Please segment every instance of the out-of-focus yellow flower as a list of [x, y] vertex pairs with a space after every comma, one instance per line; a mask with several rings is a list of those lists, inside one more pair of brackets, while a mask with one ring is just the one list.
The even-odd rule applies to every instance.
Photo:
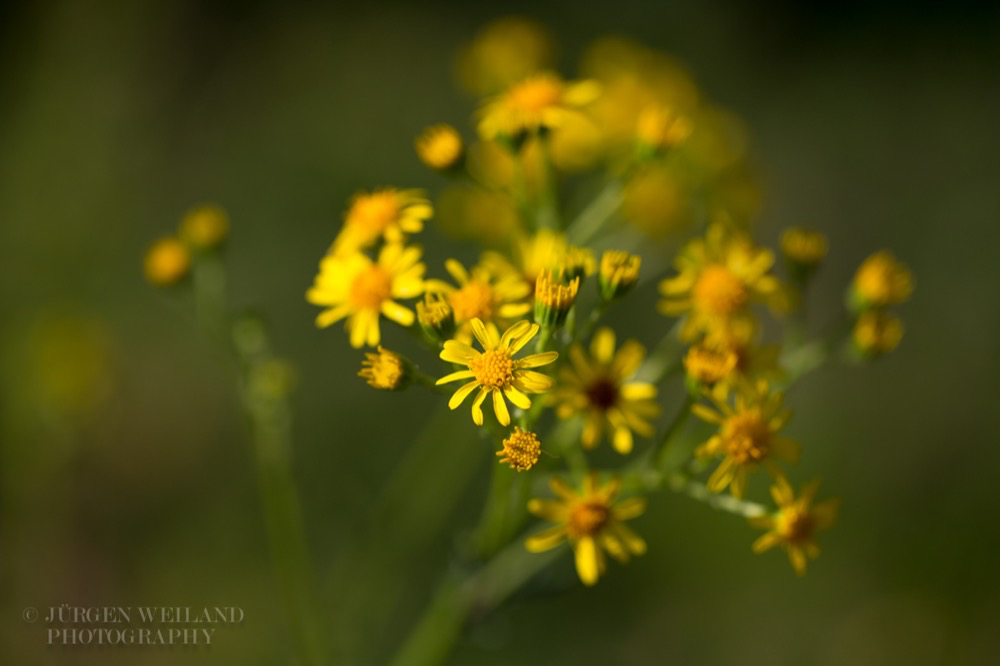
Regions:
[[436, 170], [445, 171], [457, 165], [462, 159], [464, 148], [461, 136], [453, 126], [446, 124], [438, 124], [425, 129], [416, 140], [415, 145], [418, 156], [424, 164]]
[[729, 488], [732, 495], [738, 498], [744, 495], [749, 473], [762, 464], [774, 478], [781, 478], [785, 475], [773, 460], [778, 457], [794, 464], [798, 460], [800, 448], [797, 442], [778, 434], [790, 417], [790, 411], [782, 409], [783, 395], [779, 392], [771, 392], [767, 381], [760, 381], [753, 385], [745, 386], [735, 392], [733, 404], [717, 395], [711, 395], [715, 410], [701, 404], [693, 405], [692, 412], [705, 421], [719, 425], [718, 432], [695, 450], [696, 457], [711, 458], [722, 457], [722, 461], [707, 481], [707, 489], [717, 493]]
[[366, 193], [362, 192], [355, 195], [344, 217], [344, 225], [332, 248], [334, 254], [347, 254], [369, 247], [381, 238], [388, 243], [403, 243], [407, 234], [419, 233], [423, 228], [424, 222], [432, 216], [433, 210], [422, 191], [414, 189], [404, 190], [389, 188]]
[[538, 276], [548, 270], [561, 271], [565, 277], [589, 276], [595, 272], [595, 262], [591, 250], [570, 245], [564, 234], [547, 229], [542, 229], [532, 235], [518, 235], [515, 240], [512, 255], [512, 262], [497, 252], [487, 252], [483, 254], [483, 263], [496, 273], [511, 271], [521, 275], [530, 286], [536, 285]]
[[428, 289], [445, 295], [454, 314], [455, 323], [459, 326], [457, 338], [466, 343], [472, 340], [471, 321], [475, 318], [501, 326], [512, 320], [528, 313], [532, 306], [526, 300], [531, 291], [530, 286], [513, 271], [494, 271], [484, 262], [467, 271], [458, 260], [450, 259], [445, 262], [445, 268], [457, 283], [457, 287], [440, 280], [427, 280]]
[[626, 40], [614, 38], [604, 38], [593, 43], [584, 55], [581, 67], [583, 75], [596, 79], [602, 85], [602, 94], [588, 110], [605, 137], [606, 149], [624, 152], [634, 147], [639, 117], [646, 109], [658, 107], [674, 109], [677, 113], [686, 116], [697, 106], [699, 94], [691, 78], [684, 68], [667, 55]]
[[508, 17], [491, 22], [475, 37], [474, 41], [460, 52], [457, 62], [457, 71], [460, 82], [470, 93], [489, 96], [530, 75], [549, 66], [552, 60], [552, 45], [548, 34], [539, 24], [520, 17]]
[[533, 75], [511, 86], [502, 94], [489, 101], [480, 111], [478, 127], [479, 134], [485, 139], [505, 138], [517, 142], [521, 141], [526, 135], [559, 127], [564, 124], [568, 116], [579, 113], [579, 109], [594, 101], [600, 95], [600, 87], [594, 80], [567, 83], [553, 73], [546, 72]]
[[169, 236], [160, 239], [153, 244], [146, 253], [144, 260], [144, 272], [147, 279], [151, 284], [158, 286], [168, 286], [176, 284], [186, 277], [190, 269], [191, 259], [188, 249], [177, 237]]
[[578, 492], [559, 478], [550, 478], [550, 486], [559, 499], [531, 499], [527, 507], [533, 514], [556, 525], [531, 536], [525, 541], [526, 548], [532, 552], [545, 552], [568, 540], [574, 552], [578, 576], [585, 585], [594, 586], [606, 568], [605, 551], [624, 564], [631, 557], [646, 553], [646, 543], [623, 523], [642, 514], [647, 503], [641, 498], [628, 498], [616, 503], [615, 499], [620, 491], [622, 483], [616, 478], [600, 486], [596, 473], [586, 476], [582, 492]]
[[580, 280], [579, 276], [566, 280], [560, 272], [550, 270], [543, 272], [538, 276], [534, 293], [535, 301], [534, 313], [536, 322], [543, 326], [558, 327], [563, 324], [569, 311], [573, 307], [579, 290]]
[[520, 409], [529, 409], [532, 401], [524, 394], [546, 392], [553, 384], [548, 376], [529, 369], [550, 364], [559, 356], [557, 352], [546, 352], [529, 355], [519, 359], [512, 358], [538, 333], [539, 326], [523, 320], [508, 328], [501, 337], [495, 326], [484, 324], [478, 317], [471, 320], [471, 330], [485, 351], [479, 352], [463, 342], [454, 339], [446, 342], [439, 358], [449, 362], [467, 366], [468, 369], [452, 373], [436, 381], [438, 385], [464, 379], [472, 379], [454, 393], [449, 402], [449, 408], [454, 410], [477, 388], [481, 389], [472, 404], [472, 418], [477, 425], [483, 425], [482, 402], [491, 394], [495, 414], [500, 424], [506, 426], [510, 424], [510, 416], [504, 397]]
[[811, 268], [819, 264], [826, 256], [828, 249], [828, 243], [826, 238], [822, 233], [808, 230], [797, 227], [790, 227], [783, 232], [780, 239], [780, 247], [784, 256], [792, 265], [807, 269]]
[[362, 362], [362, 368], [357, 375], [364, 378], [369, 385], [379, 390], [399, 390], [405, 388], [409, 382], [410, 368], [406, 360], [399, 355], [378, 345], [377, 352], [366, 352], [366, 358]]
[[653, 435], [653, 427], [650, 421], [660, 412], [655, 400], [657, 393], [655, 385], [645, 382], [629, 381], [644, 360], [645, 350], [637, 341], [629, 340], [615, 353], [616, 340], [614, 332], [607, 327], [597, 331], [591, 340], [589, 357], [579, 344], [572, 345], [569, 351], [570, 365], [564, 365], [560, 371], [558, 384], [549, 401], [557, 405], [557, 417], [567, 419], [578, 413], [586, 417], [581, 439], [584, 447], [593, 448], [598, 444], [606, 430], [612, 431], [611, 442], [620, 454], [628, 454], [633, 448], [633, 431], [645, 437]]
[[602, 298], [609, 301], [626, 293], [637, 283], [641, 261], [641, 257], [619, 250], [606, 250], [601, 257], [598, 279], [599, 290]]
[[195, 208], [188, 212], [181, 221], [179, 236], [192, 247], [198, 249], [209, 249], [219, 246], [226, 238], [229, 228], [229, 221], [227, 213], [220, 207], [216, 205], [204, 205]]
[[777, 309], [784, 305], [785, 298], [779, 282], [769, 272], [775, 259], [771, 250], [756, 247], [746, 235], [728, 231], [719, 224], [712, 224], [704, 239], [694, 239], [682, 250], [675, 262], [679, 275], [660, 282], [660, 290], [665, 298], [659, 305], [660, 312], [669, 316], [688, 315], [680, 334], [686, 340], [692, 340], [704, 335], [711, 340], [747, 340], [755, 327], [755, 321], [749, 305], [755, 301], [764, 302]]
[[519, 472], [531, 469], [539, 459], [540, 453], [540, 441], [535, 433], [523, 430], [515, 425], [514, 431], [510, 436], [502, 441], [502, 450], [495, 453], [500, 457], [499, 463], [509, 464], [511, 468]]
[[862, 312], [853, 328], [852, 339], [855, 347], [863, 356], [876, 356], [893, 351], [900, 343], [903, 333], [903, 325], [900, 319], [892, 314], [880, 309], [875, 309]]
[[716, 395], [725, 396], [742, 382], [755, 382], [761, 379], [771, 382], [784, 379], [784, 372], [779, 363], [780, 349], [779, 345], [759, 345], [750, 340], [744, 341], [731, 339], [726, 341], [704, 341], [690, 348], [683, 360], [688, 379], [705, 388], [712, 388]]
[[307, 291], [307, 300], [313, 304], [327, 307], [316, 318], [317, 327], [325, 328], [342, 319], [347, 318], [346, 326], [352, 347], [375, 346], [381, 341], [379, 321], [381, 315], [404, 326], [413, 325], [414, 313], [394, 300], [414, 298], [424, 292], [423, 275], [426, 267], [420, 261], [421, 249], [415, 246], [405, 248], [399, 244], [389, 244], [382, 247], [376, 263], [360, 252], [344, 255], [329, 255], [322, 260], [313, 287]]
[[640, 148], [655, 152], [668, 150], [684, 141], [691, 133], [692, 129], [690, 121], [677, 113], [674, 109], [661, 105], [652, 105], [645, 108], [639, 115], [636, 130], [636, 135]]
[[901, 303], [908, 299], [913, 289], [913, 280], [911, 272], [888, 251], [884, 250], [876, 253], [866, 259], [859, 268], [854, 279], [852, 291], [852, 302], [860, 309], [871, 307], [882, 307]]
[[712, 386], [733, 376], [737, 369], [739, 361], [739, 357], [734, 348], [705, 345], [697, 345], [690, 347], [683, 360], [683, 364], [687, 375], [693, 381], [706, 386]]
[[752, 548], [755, 553], [762, 553], [778, 545], [787, 551], [791, 564], [799, 575], [805, 574], [808, 558], [818, 558], [819, 548], [815, 540], [815, 533], [828, 529], [835, 521], [839, 503], [835, 498], [812, 507], [820, 482], [815, 481], [803, 487], [797, 499], [788, 481], [781, 478], [771, 488], [771, 494], [778, 507], [778, 511], [772, 515], [750, 518], [750, 524], [769, 531], [754, 541]]
[[691, 196], [685, 184], [674, 171], [664, 165], [651, 165], [639, 170], [625, 185], [623, 192], [622, 214], [625, 219], [647, 235], [656, 238], [675, 232], [687, 226], [692, 220]]

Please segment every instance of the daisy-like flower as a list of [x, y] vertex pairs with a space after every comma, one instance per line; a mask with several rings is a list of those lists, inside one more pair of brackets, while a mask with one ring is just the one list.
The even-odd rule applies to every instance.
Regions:
[[582, 582], [589, 586], [594, 585], [606, 568], [605, 551], [624, 564], [631, 555], [638, 556], [646, 552], [646, 543], [623, 523], [627, 520], [639, 516], [644, 511], [646, 503], [642, 498], [627, 498], [617, 503], [613, 502], [622, 487], [619, 479], [613, 479], [603, 485], [599, 485], [597, 475], [592, 473], [585, 478], [582, 494], [554, 476], [550, 481], [550, 486], [559, 499], [553, 500], [531, 499], [527, 507], [532, 513], [557, 525], [527, 538], [525, 545], [530, 552], [545, 552], [568, 540], [574, 552], [577, 572]]
[[784, 306], [784, 294], [777, 279], [769, 273], [774, 261], [774, 254], [769, 250], [757, 247], [744, 235], [728, 231], [720, 224], [713, 224], [709, 229], [705, 239], [694, 239], [682, 250], [675, 262], [679, 275], [660, 282], [660, 291], [666, 297], [659, 305], [660, 312], [668, 316], [688, 315], [680, 333], [685, 340], [693, 340], [701, 336], [722, 340], [747, 338], [755, 328], [755, 320], [749, 306], [756, 301], [765, 303], [778, 310]]
[[791, 564], [800, 576], [805, 573], [808, 558], [816, 558], [819, 554], [819, 548], [815, 541], [815, 533], [829, 528], [835, 520], [839, 502], [834, 498], [812, 507], [819, 484], [816, 480], [802, 488], [800, 495], [796, 499], [793, 489], [785, 479], [778, 479], [771, 489], [771, 494], [778, 507], [778, 511], [770, 515], [751, 518], [750, 522], [753, 526], [770, 530], [755, 541], [752, 548], [755, 553], [762, 553], [778, 545], [787, 551]]
[[511, 86], [503, 93], [487, 103], [481, 110], [478, 131], [484, 139], [495, 139], [499, 137], [517, 138], [546, 129], [553, 129], [565, 123], [568, 116], [580, 113], [579, 109], [597, 99], [600, 93], [600, 86], [594, 81], [567, 83], [553, 73], [545, 72], [532, 75]]
[[784, 474], [773, 458], [780, 458], [794, 464], [798, 460], [800, 448], [797, 442], [778, 434], [790, 419], [790, 411], [782, 409], [783, 395], [779, 392], [771, 392], [768, 383], [762, 380], [753, 385], [745, 384], [735, 392], [733, 404], [717, 392], [710, 393], [710, 398], [715, 404], [715, 410], [701, 404], [692, 406], [693, 413], [704, 420], [719, 426], [717, 433], [695, 450], [695, 456], [704, 458], [723, 457], [722, 461], [707, 481], [707, 490], [717, 493], [729, 488], [734, 497], [740, 498], [744, 495], [749, 473], [762, 464], [774, 478], [783, 478]]
[[439, 357], [445, 361], [465, 365], [468, 369], [452, 373], [436, 381], [437, 385], [464, 379], [472, 379], [454, 393], [449, 402], [450, 409], [455, 410], [476, 388], [480, 389], [472, 404], [472, 418], [477, 425], [483, 425], [482, 403], [491, 394], [495, 414], [499, 423], [505, 426], [510, 425], [510, 416], [505, 398], [520, 409], [529, 409], [532, 403], [525, 393], [541, 393], [551, 388], [553, 382], [548, 376], [529, 369], [551, 364], [559, 355], [554, 351], [534, 354], [518, 359], [512, 357], [538, 333], [539, 326], [523, 320], [510, 327], [500, 336], [495, 326], [485, 324], [477, 317], [471, 320], [471, 330], [485, 351], [479, 352], [459, 340], [447, 340]]
[[471, 321], [475, 318], [501, 326], [512, 320], [528, 313], [532, 305], [525, 300], [531, 292], [531, 287], [512, 271], [497, 272], [484, 264], [477, 265], [469, 272], [458, 260], [450, 259], [445, 262], [445, 268], [455, 281], [457, 286], [438, 280], [427, 280], [427, 290], [444, 294], [454, 314], [454, 321], [459, 327], [456, 338], [465, 343], [471, 342]]
[[406, 248], [398, 244], [388, 244], [382, 248], [376, 262], [359, 252], [343, 255], [328, 255], [320, 263], [320, 270], [306, 296], [310, 303], [326, 307], [316, 318], [317, 327], [325, 328], [342, 319], [347, 318], [346, 326], [352, 347], [377, 346], [381, 340], [379, 324], [380, 315], [408, 327], [414, 322], [414, 313], [394, 300], [418, 297], [424, 290], [423, 275], [426, 267], [420, 261], [421, 249], [415, 246]]
[[343, 254], [369, 247], [382, 237], [388, 243], [403, 243], [406, 234], [418, 233], [423, 229], [424, 221], [432, 217], [433, 209], [421, 190], [413, 189], [404, 190], [387, 188], [367, 193], [362, 191], [354, 196], [344, 218], [344, 225], [332, 248], [333, 254]]
[[644, 359], [645, 349], [637, 341], [629, 340], [615, 353], [616, 340], [614, 332], [608, 328], [601, 328], [592, 338], [589, 357], [578, 344], [571, 345], [569, 352], [571, 363], [560, 370], [558, 385], [550, 400], [557, 405], [557, 416], [564, 420], [576, 414], [584, 414], [586, 418], [582, 436], [582, 445], [587, 448], [593, 448], [598, 444], [606, 430], [610, 430], [612, 444], [619, 453], [628, 454], [633, 446], [633, 432], [649, 437], [654, 433], [650, 420], [660, 412], [656, 403], [657, 389], [653, 384], [627, 380], [632, 377]]
[[409, 363], [401, 356], [379, 345], [376, 353], [368, 352], [362, 363], [362, 368], [358, 375], [366, 380], [368, 384], [374, 388], [382, 390], [399, 390], [405, 388], [409, 382], [410, 376], [412, 370]]

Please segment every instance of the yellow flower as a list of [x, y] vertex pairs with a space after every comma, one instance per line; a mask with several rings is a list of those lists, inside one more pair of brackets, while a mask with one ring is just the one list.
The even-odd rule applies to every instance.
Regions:
[[508, 463], [511, 468], [519, 472], [531, 469], [538, 460], [540, 455], [540, 443], [535, 433], [523, 430], [519, 427], [515, 426], [513, 433], [502, 442], [502, 450], [495, 453], [500, 457], [499, 463]]
[[415, 144], [419, 158], [429, 167], [442, 171], [447, 170], [456, 165], [461, 159], [463, 155], [463, 143], [461, 137], [455, 128], [447, 124], [438, 124], [425, 129], [417, 139]]
[[445, 268], [457, 283], [457, 287], [439, 280], [427, 280], [427, 289], [444, 294], [454, 314], [455, 323], [459, 326], [457, 338], [466, 343], [471, 341], [471, 320], [476, 319], [504, 326], [509, 320], [528, 314], [532, 305], [525, 300], [530, 293], [530, 286], [512, 271], [495, 272], [484, 262], [467, 271], [458, 260], [450, 259], [445, 262]]
[[361, 192], [355, 195], [344, 217], [344, 225], [333, 246], [333, 253], [342, 254], [369, 247], [382, 237], [388, 243], [403, 243], [406, 234], [418, 233], [423, 229], [424, 221], [432, 217], [433, 211], [422, 191], [414, 189], [406, 190], [387, 188], [369, 193]]
[[193, 209], [185, 215], [180, 224], [180, 236], [192, 247], [200, 249], [209, 249], [220, 245], [226, 238], [229, 226], [228, 214], [220, 207], [215, 205], [204, 205]]
[[544, 129], [552, 129], [564, 124], [568, 116], [580, 113], [578, 109], [595, 100], [599, 96], [600, 86], [594, 81], [567, 83], [553, 73], [546, 72], [532, 75], [511, 86], [503, 93], [489, 102], [481, 109], [478, 130], [483, 139], [494, 139], [501, 137], [519, 140], [526, 134], [532, 134]]
[[585, 480], [582, 493], [577, 492], [562, 480], [554, 477], [550, 481], [550, 486], [559, 499], [553, 500], [531, 499], [527, 508], [535, 515], [557, 525], [533, 535], [526, 540], [526, 548], [532, 552], [545, 552], [568, 540], [574, 552], [577, 572], [584, 585], [593, 586], [606, 568], [604, 550], [624, 564], [632, 556], [642, 555], [646, 550], [646, 543], [623, 522], [641, 515], [647, 505], [642, 498], [630, 498], [614, 503], [621, 487], [620, 480], [614, 479], [600, 486], [596, 474], [591, 473]]
[[815, 541], [815, 533], [829, 528], [835, 520], [839, 502], [835, 499], [826, 501], [814, 507], [812, 503], [820, 482], [814, 481], [803, 488], [798, 498], [795, 498], [793, 489], [785, 479], [778, 479], [771, 489], [772, 496], [780, 510], [771, 515], [751, 518], [750, 523], [756, 527], [770, 530], [755, 541], [752, 548], [755, 553], [762, 553], [779, 545], [787, 551], [791, 564], [800, 576], [805, 573], [808, 558], [816, 558], [819, 554], [819, 548]]
[[739, 356], [733, 348], [704, 345], [691, 346], [683, 359], [683, 363], [688, 377], [695, 382], [709, 386], [730, 378], [737, 372], [739, 361]]
[[656, 386], [645, 382], [627, 381], [636, 371], [644, 359], [645, 351], [641, 344], [633, 340], [628, 341], [615, 353], [615, 333], [610, 328], [601, 328], [595, 334], [591, 342], [589, 358], [579, 344], [572, 345], [569, 351], [570, 365], [563, 366], [559, 374], [559, 383], [550, 400], [558, 405], [557, 416], [564, 420], [578, 413], [586, 415], [582, 436], [583, 447], [592, 448], [599, 443], [606, 429], [612, 431], [612, 444], [619, 453], [628, 454], [633, 446], [633, 431], [647, 437], [653, 435], [653, 427], [649, 421], [657, 415], [659, 410], [655, 400], [657, 392]]
[[611, 300], [624, 294], [634, 286], [638, 279], [638, 275], [641, 263], [641, 257], [623, 251], [615, 250], [607, 250], [601, 255], [600, 268], [598, 276], [599, 291], [605, 300]]
[[344, 255], [329, 255], [322, 260], [313, 287], [306, 292], [309, 303], [327, 307], [316, 318], [317, 326], [324, 328], [346, 317], [352, 347], [375, 346], [380, 342], [379, 315], [408, 327], [414, 322], [414, 313], [394, 300], [417, 297], [424, 291], [423, 274], [426, 268], [420, 261], [421, 251], [419, 247], [406, 248], [398, 244], [389, 244], [382, 247], [376, 263], [360, 252]]
[[162, 238], [154, 243], [147, 252], [144, 259], [144, 272], [147, 279], [151, 284], [158, 286], [168, 286], [178, 283], [187, 275], [190, 268], [190, 255], [186, 246], [176, 238], [171, 236]]
[[890, 352], [896, 348], [901, 340], [903, 333], [903, 326], [900, 319], [890, 313], [880, 310], [867, 310], [860, 315], [853, 329], [852, 337], [854, 345], [865, 356], [876, 356]]
[[494, 325], [487, 326], [477, 317], [471, 320], [472, 331], [485, 351], [479, 352], [463, 342], [451, 340], [445, 342], [440, 358], [449, 362], [467, 366], [467, 370], [454, 372], [436, 381], [438, 385], [463, 379], [473, 379], [456, 390], [449, 402], [450, 409], [455, 410], [476, 388], [481, 389], [472, 404], [472, 418], [477, 425], [483, 425], [482, 403], [491, 393], [495, 416], [504, 427], [510, 424], [510, 416], [504, 397], [521, 409], [530, 409], [531, 401], [524, 393], [541, 393], [552, 387], [552, 379], [530, 369], [552, 363], [558, 356], [558, 352], [547, 352], [529, 355], [518, 360], [512, 357], [538, 333], [539, 326], [522, 320], [507, 329], [501, 337]]
[[779, 363], [780, 347], [776, 345], [761, 345], [748, 341], [727, 340], [724, 344], [717, 341], [700, 343], [691, 347], [683, 359], [683, 363], [689, 379], [717, 391], [719, 395], [726, 396], [730, 390], [743, 382], [764, 379], [771, 381], [784, 378], [784, 372]]
[[569, 311], [574, 305], [579, 290], [580, 276], [574, 277], [565, 283], [562, 274], [554, 271], [545, 271], [538, 276], [535, 289], [535, 306], [534, 311], [535, 321], [543, 326], [556, 327], [561, 326], [565, 321]]
[[492, 21], [475, 37], [474, 41], [463, 49], [457, 61], [457, 69], [461, 83], [470, 92], [477, 95], [493, 94], [515, 82], [549, 65], [552, 59], [552, 47], [550, 38], [542, 26], [532, 21], [518, 17], [508, 17]]
[[768, 273], [774, 261], [773, 252], [754, 246], [746, 236], [728, 231], [719, 223], [710, 226], [705, 239], [695, 239], [682, 250], [674, 263], [680, 275], [660, 282], [660, 291], [666, 298], [658, 304], [661, 313], [671, 316], [688, 314], [681, 332], [682, 339], [692, 340], [704, 335], [711, 339], [746, 340], [755, 328], [755, 320], [749, 306], [755, 301], [762, 301], [777, 309], [783, 305], [783, 294], [778, 280]]
[[913, 280], [911, 272], [889, 252], [884, 250], [867, 258], [859, 268], [855, 276], [853, 286], [853, 301], [862, 309], [873, 306], [884, 306], [902, 303], [909, 297], [913, 288]]
[[650, 105], [645, 108], [638, 117], [636, 132], [639, 146], [656, 151], [662, 151], [673, 147], [684, 141], [690, 135], [692, 130], [690, 121], [686, 118], [677, 114], [675, 110], [665, 105]]
[[366, 380], [369, 385], [379, 390], [396, 390], [404, 388], [408, 382], [410, 370], [406, 361], [400, 355], [385, 349], [380, 344], [377, 348], [377, 353], [367, 352], [358, 375]]
[[780, 239], [780, 247], [784, 256], [794, 265], [805, 267], [811, 267], [820, 263], [827, 254], [828, 246], [826, 237], [821, 233], [807, 230], [797, 227], [790, 227], [783, 232]]
[[697, 457], [723, 457], [722, 461], [710, 477], [706, 485], [710, 491], [717, 493], [729, 487], [733, 497], [743, 497], [749, 473], [762, 463], [773, 477], [780, 478], [784, 475], [772, 458], [778, 457], [793, 463], [797, 462], [799, 455], [799, 445], [794, 441], [778, 434], [790, 417], [790, 411], [782, 409], [783, 395], [779, 392], [771, 392], [766, 381], [760, 381], [755, 385], [745, 385], [735, 392], [733, 405], [718, 395], [710, 396], [716, 407], [715, 411], [701, 404], [694, 405], [692, 412], [707, 422], [720, 425], [717, 433], [694, 451]]

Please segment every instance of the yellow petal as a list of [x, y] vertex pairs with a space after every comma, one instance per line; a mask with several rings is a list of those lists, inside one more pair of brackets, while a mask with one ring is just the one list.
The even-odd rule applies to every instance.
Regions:
[[633, 445], [633, 439], [631, 431], [626, 427], [620, 427], [615, 429], [613, 440], [613, 445], [616, 451], [624, 455], [631, 452]]
[[606, 365], [611, 363], [614, 356], [615, 344], [615, 335], [611, 328], [600, 328], [595, 334], [591, 342], [591, 355], [599, 362]]
[[457, 408], [474, 389], [479, 385], [474, 381], [466, 384], [459, 388], [452, 396], [449, 401], [449, 408], [453, 410]]
[[565, 526], [556, 526], [548, 529], [528, 537], [525, 542], [525, 546], [528, 551], [537, 553], [549, 550], [559, 545], [566, 538], [566, 530]]
[[510, 415], [501, 391], [497, 389], [492, 390], [494, 412], [500, 424], [506, 426], [510, 424]]
[[528, 355], [515, 361], [516, 367], [523, 368], [531, 368], [543, 366], [554, 362], [558, 357], [558, 352], [551, 351]]
[[536, 335], [539, 330], [539, 324], [531, 324], [520, 336], [511, 340], [509, 351], [511, 355], [516, 354], [521, 349]]
[[467, 344], [454, 340], [445, 341], [443, 349], [439, 356], [443, 360], [454, 363], [468, 365], [470, 361], [480, 356], [480, 354]]
[[584, 537], [574, 544], [575, 557], [575, 561], [578, 574], [581, 580], [585, 585], [592, 586], [597, 583], [599, 575], [599, 568], [598, 555], [596, 543], [592, 537]]
[[779, 544], [781, 540], [779, 535], [774, 532], [768, 532], [755, 540], [752, 545], [753, 552], [759, 554], [764, 552], [774, 547]]
[[486, 388], [482, 388], [472, 404], [472, 416], [476, 425], [482, 426], [484, 418], [481, 406], [490, 391]]
[[651, 399], [657, 397], [657, 389], [655, 385], [641, 382], [633, 382], [635, 383], [626, 384], [620, 387], [621, 396], [627, 400], [633, 401]]
[[509, 385], [503, 388], [504, 393], [511, 402], [513, 404], [522, 409], [529, 409], [531, 406], [531, 400], [524, 394], [513, 386]]
[[474, 373], [469, 370], [465, 370], [452, 373], [440, 378], [435, 383], [439, 385], [462, 379], [474, 377]]
[[412, 311], [393, 301], [384, 301], [381, 306], [381, 311], [387, 318], [404, 326], [409, 326], [413, 324], [415, 317]]
[[509, 327], [502, 335], [499, 344], [501, 348], [508, 349], [512, 341], [515, 341], [523, 335], [531, 328], [531, 324], [526, 320], [522, 320]]
[[492, 331], [478, 318], [473, 318], [470, 323], [474, 335], [482, 346], [484, 350], [488, 350], [495, 349], [499, 343], [499, 339], [494, 331]]

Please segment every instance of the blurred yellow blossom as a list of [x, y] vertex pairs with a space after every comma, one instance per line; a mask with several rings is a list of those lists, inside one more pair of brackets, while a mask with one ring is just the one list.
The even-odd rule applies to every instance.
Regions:
[[549, 35], [538, 23], [519, 17], [508, 17], [493, 21], [482, 30], [469, 45], [460, 52], [457, 62], [458, 79], [469, 92], [478, 95], [493, 94], [520, 80], [551, 65], [553, 50]]
[[458, 132], [453, 126], [446, 124], [438, 124], [425, 129], [416, 140], [415, 145], [417, 153], [422, 162], [431, 168], [443, 171], [451, 168], [460, 162], [463, 155], [464, 145], [461, 137]]
[[787, 480], [780, 478], [771, 488], [771, 494], [779, 509], [773, 514], [749, 519], [752, 525], [769, 531], [754, 542], [752, 548], [755, 553], [762, 553], [776, 546], [780, 546], [787, 551], [792, 566], [799, 575], [805, 574], [808, 558], [816, 558], [819, 554], [819, 548], [815, 541], [815, 534], [829, 528], [835, 521], [839, 503], [836, 499], [826, 501], [816, 506], [812, 505], [820, 483], [816, 480], [802, 488], [798, 499]]
[[880, 307], [902, 303], [908, 298], [913, 289], [913, 280], [911, 272], [888, 251], [883, 250], [867, 258], [862, 264], [855, 275], [853, 285], [853, 300], [861, 309], [872, 306]]
[[179, 236], [192, 247], [199, 249], [208, 249], [216, 247], [224, 241], [228, 233], [229, 227], [229, 219], [227, 213], [220, 207], [216, 205], [202, 205], [189, 211], [181, 221]]
[[629, 498], [616, 503], [615, 500], [622, 487], [617, 478], [600, 485], [596, 474], [591, 473], [585, 478], [582, 492], [578, 492], [556, 476], [550, 479], [550, 486], [558, 499], [531, 499], [527, 509], [537, 516], [557, 525], [530, 536], [525, 543], [530, 552], [545, 552], [568, 540], [574, 552], [577, 572], [582, 582], [589, 586], [595, 585], [606, 568], [605, 551], [621, 562], [626, 563], [631, 557], [646, 553], [646, 543], [623, 523], [641, 515], [647, 503], [641, 498]]
[[422, 191], [414, 189], [406, 190], [387, 188], [368, 193], [362, 192], [355, 195], [344, 217], [344, 225], [333, 245], [333, 254], [349, 253], [372, 246], [378, 239], [383, 239], [388, 243], [402, 243], [407, 235], [417, 233], [423, 229], [424, 221], [432, 217], [433, 211]]
[[378, 345], [377, 352], [367, 352], [358, 375], [366, 380], [369, 385], [379, 390], [397, 390], [406, 387], [409, 371], [408, 364], [401, 356]]
[[865, 356], [876, 356], [893, 351], [899, 344], [903, 335], [903, 324], [897, 316], [879, 309], [873, 309], [861, 313], [853, 328], [852, 338], [855, 348]]
[[169, 286], [177, 283], [186, 277], [190, 269], [191, 259], [188, 249], [179, 239], [173, 236], [169, 236], [160, 239], [153, 244], [146, 253], [144, 260], [144, 273], [149, 282], [157, 286]]
[[486, 139], [506, 138], [516, 142], [522, 140], [526, 134], [533, 134], [545, 129], [552, 129], [564, 124], [567, 117], [580, 112], [579, 109], [594, 101], [600, 95], [600, 87], [595, 81], [565, 82], [558, 76], [550, 72], [543, 72], [528, 77], [512, 85], [502, 94], [492, 99], [481, 109], [478, 129], [481, 136]]

